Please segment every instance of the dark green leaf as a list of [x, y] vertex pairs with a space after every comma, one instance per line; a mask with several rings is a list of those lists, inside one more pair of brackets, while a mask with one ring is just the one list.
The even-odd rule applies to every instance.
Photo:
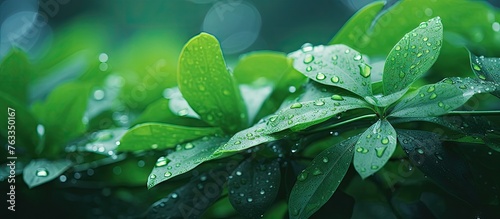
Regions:
[[247, 122], [247, 112], [245, 107], [239, 90], [232, 76], [228, 71], [217, 39], [211, 35], [204, 33], [193, 38], [187, 43], [182, 52], [179, 60], [178, 79], [179, 89], [192, 108], [199, 114], [202, 119], [211, 125], [221, 127], [228, 133], [232, 133], [246, 126]]
[[178, 146], [175, 151], [159, 158], [158, 159], [148, 179], [148, 188], [151, 188], [160, 183], [173, 177], [187, 172], [193, 169], [197, 166], [206, 161], [217, 158], [219, 156], [214, 155], [215, 150], [225, 143], [228, 139], [224, 137], [204, 137], [204, 138]]
[[229, 199], [232, 205], [239, 213], [247, 218], [260, 218], [269, 207], [273, 204], [278, 193], [281, 179], [280, 166], [276, 160], [270, 161], [265, 161], [261, 162], [253, 158], [249, 158], [240, 164], [229, 177], [228, 183]]
[[383, 120], [379, 120], [362, 134], [356, 144], [354, 159], [354, 167], [363, 179], [373, 174], [382, 168], [391, 157], [397, 145], [396, 136], [397, 138], [396, 132], [390, 123], [385, 119]]
[[288, 55], [294, 59], [294, 68], [313, 80], [319, 83], [343, 88], [357, 94], [362, 97], [367, 96], [372, 94], [371, 85], [371, 66], [366, 63], [362, 55], [358, 52], [345, 45], [318, 46], [314, 47], [306, 43], [301, 49]]
[[163, 149], [175, 147], [178, 144], [188, 141], [203, 137], [204, 136], [216, 134], [222, 134], [221, 129], [214, 127], [189, 127], [158, 123], [143, 123], [135, 126], [125, 133], [125, 134], [121, 139], [117, 148], [117, 151], [137, 151], [155, 149]]
[[388, 56], [385, 63], [383, 76], [384, 94], [392, 94], [405, 89], [429, 70], [436, 60], [439, 54], [442, 43], [443, 35], [443, 26], [439, 17], [436, 17], [426, 22], [422, 22], [418, 27], [408, 33], [393, 47]]
[[447, 78], [435, 84], [426, 85], [421, 87], [416, 91], [405, 96], [401, 100], [394, 108], [390, 115], [396, 117], [422, 117], [442, 115], [461, 106], [474, 95], [480, 93], [485, 93], [495, 91], [496, 87], [493, 83], [488, 83], [483, 81], [479, 81], [469, 78], [458, 78]]
[[[492, 57], [477, 56], [472, 53], [470, 53], [471, 65], [472, 69], [474, 72], [480, 79], [489, 81], [493, 82], [497, 84], [500, 83], [500, 58]], [[500, 98], [500, 89], [497, 90], [493, 92], [492, 93], [492, 94]]]
[[329, 200], [341, 182], [349, 167], [353, 156], [353, 148], [357, 138], [349, 138], [349, 139], [329, 148], [317, 155], [308, 167], [300, 173], [290, 195], [289, 204], [290, 218], [308, 218]]
[[71, 167], [72, 163], [70, 160], [64, 159], [54, 161], [50, 161], [45, 159], [40, 159], [38, 160], [33, 160], [24, 168], [23, 173], [23, 179], [30, 189], [31, 188], [46, 183], [56, 178], [70, 167]]
[[455, 154], [441, 145], [440, 135], [431, 132], [412, 130], [398, 130], [398, 140], [412, 163], [417, 166], [420, 170], [434, 181], [445, 190], [471, 203], [477, 203], [479, 202], [476, 190], [469, 179], [471, 178], [471, 173], [466, 163]]
[[26, 103], [28, 98], [27, 93], [27, 89], [28, 83], [31, 77], [32, 69], [27, 57], [25, 53], [20, 50], [14, 47], [5, 57], [0, 63], [0, 76], [3, 80], [0, 80], [0, 92], [4, 92], [8, 94], [14, 98], [21, 103]]

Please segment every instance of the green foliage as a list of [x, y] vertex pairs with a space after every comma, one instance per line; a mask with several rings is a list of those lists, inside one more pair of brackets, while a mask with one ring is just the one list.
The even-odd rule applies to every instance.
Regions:
[[[234, 63], [234, 74], [227, 64], [217, 39], [206, 32], [195, 36], [175, 53], [156, 50], [136, 62], [130, 54], [143, 53], [149, 43], [161, 43], [161, 37], [136, 36], [138, 44], [125, 47], [125, 52], [107, 64], [83, 58], [85, 68], [64, 82], [51, 69], [63, 68], [76, 59], [75, 49], [49, 51], [46, 60], [35, 64], [20, 50], [14, 48], [0, 64], [0, 75], [8, 79], [1, 82], [0, 107], [16, 109], [16, 132], [20, 172], [29, 189], [44, 184], [57, 185], [54, 179], [64, 182], [71, 173], [77, 185], [83, 172], [88, 174], [81, 182], [99, 181], [100, 185], [129, 190], [140, 190], [146, 194], [136, 199], [135, 193], [118, 192], [121, 200], [146, 202], [150, 207], [141, 209], [145, 218], [186, 217], [231, 217], [237, 214], [247, 218], [274, 217], [306, 218], [336, 215], [344, 217], [382, 217], [443, 217], [456, 215], [443, 212], [442, 206], [464, 209], [465, 214], [499, 217], [498, 167], [500, 134], [498, 125], [499, 59], [493, 50], [497, 47], [491, 22], [482, 16], [467, 17], [468, 10], [495, 15], [497, 11], [480, 3], [468, 1], [402, 1], [388, 8], [378, 1], [359, 11], [341, 30], [328, 45], [304, 44], [299, 50], [289, 53], [259, 51], [246, 54]], [[471, 52], [467, 63], [462, 63], [463, 55], [457, 45], [466, 46]], [[447, 8], [454, 3], [471, 8], [455, 11]], [[71, 34], [59, 38], [64, 45], [71, 44]], [[6, 127], [0, 127], [2, 141], [8, 138]], [[33, 67], [43, 69], [42, 75], [33, 76]], [[8, 176], [8, 169], [1, 169], [0, 181]], [[465, 29], [481, 29], [481, 37]], [[61, 60], [54, 61], [57, 52], [62, 53]], [[384, 60], [383, 65], [369, 60]], [[8, 123], [8, 118], [2, 117], [0, 122]], [[87, 43], [101, 43], [96, 38]], [[449, 76], [456, 69], [458, 75]]]

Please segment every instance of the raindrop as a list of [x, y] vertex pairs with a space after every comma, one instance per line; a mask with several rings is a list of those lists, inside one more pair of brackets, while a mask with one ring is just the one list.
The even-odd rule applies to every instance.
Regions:
[[371, 75], [371, 71], [372, 67], [371, 66], [366, 64], [363, 64], [358, 66], [360, 70], [360, 74], [365, 78], [367, 78]]
[[180, 116], [184, 116], [188, 115], [188, 110], [186, 109], [181, 109], [183, 110], [179, 110], [177, 114]]
[[223, 89], [222, 93], [227, 96], [229, 96], [231, 93], [229, 90], [225, 89]]
[[418, 148], [417, 151], [417, 153], [422, 154], [424, 154], [424, 151], [420, 148]]
[[474, 63], [473, 65], [473, 69], [477, 71], [481, 71], [481, 70], [480, 66]]
[[161, 167], [167, 165], [170, 161], [170, 160], [163, 156], [159, 158], [158, 159], [155, 165], [157, 167]]
[[152, 174], [148, 177], [151, 179], [155, 179], [156, 177], [156, 175], [154, 174]]
[[387, 147], [380, 147], [375, 149], [376, 151], [376, 153], [377, 157], [381, 158], [383, 155]]
[[385, 145], [389, 143], [389, 139], [386, 137], [384, 137], [381, 141], [381, 143]]
[[340, 80], [338, 76], [333, 76], [331, 79], [332, 82], [334, 83], [338, 83]]
[[308, 66], [306, 69], [307, 72], [309, 72], [313, 70], [312, 66]]
[[290, 86], [288, 89], [289, 92], [291, 93], [295, 93], [296, 91], [296, 87], [294, 86]]
[[178, 198], [178, 194], [176, 193], [172, 193], [171, 198], [175, 199]]
[[261, 195], [264, 195], [265, 193], [264, 189], [263, 191], [262, 189], [260, 192]]
[[432, 93], [429, 98], [430, 100], [431, 98], [431, 100], [436, 98], [437, 96], [437, 94], [433, 93]]
[[301, 48], [302, 52], [309, 52], [313, 50], [313, 45], [310, 43], [306, 43], [302, 45]]
[[486, 80], [486, 77], [483, 75], [479, 74], [478, 77], [483, 80]]
[[241, 171], [237, 171], [236, 174], [236, 175], [241, 176], [242, 174], [242, 172]]
[[252, 202], [254, 200], [251, 198], [247, 198], [248, 203], [249, 202]]
[[338, 60], [338, 56], [337, 55], [333, 55], [332, 58], [333, 62], [334, 61]]
[[93, 94], [94, 99], [98, 101], [101, 100], [103, 100], [105, 96], [105, 92], [103, 90], [99, 89], [97, 90], [95, 90]]
[[191, 143], [186, 143], [184, 147], [184, 149], [188, 150], [194, 148], [194, 145]]
[[356, 55], [352, 58], [356, 61], [360, 61], [362, 58], [363, 57], [359, 54]]
[[317, 73], [316, 78], [318, 80], [323, 80], [327, 77], [322, 73]]
[[319, 99], [315, 101], [314, 104], [316, 106], [321, 106], [325, 105], [325, 102], [323, 100]]
[[374, 169], [379, 169], [379, 166], [377, 165], [373, 165], [372, 164], [371, 169], [376, 170]]
[[423, 22], [421, 23], [420, 23], [419, 27], [422, 28], [424, 28], [428, 26], [427, 22]]
[[459, 88], [462, 89], [466, 89], [468, 87], [464, 84], [462, 85], [460, 85]]
[[306, 54], [303, 61], [305, 63], [303, 64], [308, 64], [312, 62], [314, 60], [314, 56], [310, 54]]
[[439, 107], [443, 108], [444, 107], [444, 103], [443, 102], [439, 102], [438, 105]]
[[329, 159], [327, 157], [323, 157], [322, 162], [324, 163], [328, 163]]
[[173, 176], [172, 175], [172, 173], [168, 171], [166, 172], [165, 172], [164, 176], [167, 177]]
[[417, 54], [417, 57], [420, 57], [424, 54], [422, 53], [421, 52]]
[[439, 153], [435, 153], [436, 158], [439, 160], [443, 160], [443, 158]]
[[312, 175], [316, 176], [319, 175], [323, 174], [323, 172], [319, 169], [317, 168], [316, 167], [312, 173]]
[[404, 72], [400, 72], [399, 76], [400, 78], [404, 78], [406, 74]]
[[49, 174], [48, 170], [45, 168], [38, 168], [35, 173], [36, 176], [41, 177], [47, 177]]
[[308, 173], [304, 171], [300, 173], [297, 179], [299, 181], [303, 181], [307, 179]]
[[335, 100], [340, 101], [345, 99], [342, 97], [342, 96], [335, 94], [331, 96], [332, 101], [333, 100]]
[[302, 104], [300, 103], [295, 103], [291, 105], [290, 108], [292, 109], [301, 108], [302, 106]]
[[395, 48], [396, 51], [400, 51], [401, 50], [401, 46], [399, 45], [398, 44]]
[[423, 40], [424, 42], [428, 41], [428, 37], [424, 37]]
[[368, 153], [370, 151], [368, 149], [361, 147], [360, 147], [356, 149], [356, 152], [364, 154]]

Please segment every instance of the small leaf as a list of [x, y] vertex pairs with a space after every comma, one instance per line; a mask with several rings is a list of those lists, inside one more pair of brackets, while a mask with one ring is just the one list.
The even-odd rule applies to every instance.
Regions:
[[213, 204], [219, 199], [223, 190], [223, 186], [226, 179], [222, 180], [217, 176], [223, 175], [227, 176], [226, 167], [209, 171], [193, 178], [185, 185], [177, 189], [164, 198], [159, 200], [150, 206], [146, 213], [145, 218], [150, 219], [179, 218], [202, 218], [203, 213]]
[[386, 119], [382, 120], [379, 120], [362, 134], [356, 144], [355, 149], [356, 153], [354, 155], [354, 166], [359, 175], [364, 179], [381, 169], [391, 157], [396, 147], [397, 142], [396, 139], [396, 132], [390, 123]]
[[23, 179], [30, 189], [37, 186], [48, 182], [56, 178], [70, 167], [71, 167], [72, 163], [70, 160], [64, 159], [54, 161], [50, 161], [45, 159], [39, 159], [37, 160], [33, 160], [24, 168], [23, 173]]
[[267, 126], [266, 123], [267, 119], [263, 119], [261, 122], [247, 129], [241, 131], [237, 133], [225, 144], [216, 151], [215, 154], [225, 153], [230, 152], [235, 152], [247, 149], [258, 145], [264, 143], [273, 141], [278, 140], [285, 136], [287, 133], [278, 133], [266, 134], [265, 130]]
[[399, 103], [394, 108], [390, 115], [396, 117], [422, 117], [442, 115], [461, 106], [474, 95], [480, 93], [485, 93], [495, 91], [496, 87], [493, 83], [479, 81], [469, 78], [459, 78], [455, 77], [445, 79], [435, 84], [426, 85], [421, 87], [416, 91], [403, 97]]
[[300, 102], [296, 102], [281, 110], [268, 118], [266, 131], [263, 132], [268, 134], [275, 133], [283, 130], [290, 129], [296, 131], [304, 129], [315, 124], [321, 123], [338, 114], [349, 110], [361, 108], [366, 108], [370, 109], [369, 105], [363, 100], [357, 98], [335, 94], [330, 97], [323, 98], [319, 98], [313, 101]]
[[424, 174], [430, 178], [445, 190], [473, 204], [479, 203], [478, 197], [478, 193], [473, 185], [469, 180], [472, 176], [466, 163], [458, 156], [445, 148], [441, 144], [440, 135], [432, 132], [412, 130], [398, 130], [398, 140], [412, 163], [418, 167]]
[[228, 183], [229, 199], [233, 207], [242, 215], [248, 218], [260, 218], [269, 207], [273, 204], [278, 193], [281, 179], [280, 166], [277, 160], [260, 162], [253, 158], [248, 158], [237, 167], [229, 177]]
[[0, 63], [0, 78], [3, 78], [0, 81], [0, 92], [4, 92], [10, 95], [18, 101], [22, 103], [26, 103], [28, 98], [27, 92], [28, 92], [27, 88], [30, 78], [31, 80], [32, 68], [25, 53], [17, 48], [13, 48], [4, 58]]
[[[490, 57], [478, 56], [474, 55], [476, 54], [470, 53], [471, 65], [472, 69], [476, 75], [479, 79], [493, 82], [497, 84], [500, 83], [500, 58], [494, 57]], [[500, 89], [497, 90], [493, 92], [491, 93], [499, 98], [500, 98]]]
[[228, 72], [219, 43], [215, 37], [206, 33], [202, 33], [197, 36], [193, 37], [184, 47], [179, 60], [178, 77], [179, 88], [184, 98], [188, 101], [190, 106], [197, 112], [204, 121], [211, 125], [220, 127], [230, 134], [248, 125], [247, 124], [247, 112], [238, 87], [231, 74]]
[[215, 150], [225, 143], [228, 139], [224, 137], [204, 137], [204, 138], [183, 144], [178, 146], [175, 151], [159, 158], [158, 159], [148, 179], [148, 188], [151, 188], [160, 183], [178, 175], [185, 173], [195, 168], [203, 162], [219, 157], [214, 154]]
[[300, 173], [290, 195], [289, 202], [289, 206], [290, 218], [308, 218], [325, 204], [335, 192], [349, 168], [353, 154], [353, 148], [357, 138], [349, 138], [349, 139], [333, 146], [325, 150], [316, 156], [309, 166]]
[[423, 22], [415, 29], [406, 34], [393, 48], [389, 54], [385, 63], [383, 76], [384, 94], [391, 94], [402, 90], [408, 87], [430, 69], [438, 57], [442, 43], [443, 35], [443, 27], [440, 18], [436, 17], [426, 22]]
[[221, 129], [213, 127], [193, 127], [181, 126], [159, 123], [143, 123], [135, 126], [125, 133], [125, 134], [121, 139], [117, 148], [117, 151], [137, 151], [155, 149], [163, 149], [175, 147], [178, 144], [188, 141], [200, 138], [204, 136], [216, 134], [222, 134]]
[[288, 56], [294, 58], [294, 68], [316, 82], [345, 89], [357, 94], [362, 97], [367, 96], [372, 94], [371, 85], [371, 66], [366, 63], [362, 55], [358, 52], [347, 46], [341, 44], [337, 45], [325, 46], [322, 45], [313, 47], [311, 45], [305, 44], [302, 49], [294, 52]]

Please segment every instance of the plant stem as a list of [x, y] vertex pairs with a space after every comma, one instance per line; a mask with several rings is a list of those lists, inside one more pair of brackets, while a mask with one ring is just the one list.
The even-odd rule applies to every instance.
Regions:
[[324, 127], [321, 127], [312, 131], [313, 132], [323, 131], [326, 130], [331, 129], [336, 127], [341, 126], [345, 124], [360, 120], [368, 118], [375, 118], [378, 116], [375, 114], [367, 114], [369, 115], [365, 115], [350, 119], [340, 122]]
[[456, 115], [465, 114], [482, 115], [486, 115], [484, 116], [491, 115], [489, 116], [496, 115], [500, 115], [500, 111], [450, 111], [450, 112], [446, 114], [451, 115]]

